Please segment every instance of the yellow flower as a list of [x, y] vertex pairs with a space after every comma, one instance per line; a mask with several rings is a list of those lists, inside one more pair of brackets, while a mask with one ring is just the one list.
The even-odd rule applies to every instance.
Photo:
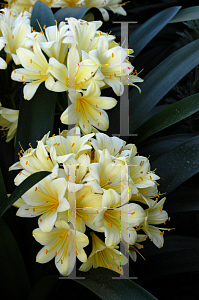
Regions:
[[109, 121], [107, 113], [102, 109], [110, 109], [114, 107], [117, 103], [116, 99], [109, 97], [101, 97], [100, 89], [97, 84], [93, 82], [88, 87], [87, 91], [81, 93], [75, 92], [77, 93], [69, 93], [69, 96], [72, 103], [61, 115], [61, 122], [65, 124], [72, 124], [76, 123], [80, 125], [81, 131], [85, 134], [89, 134], [93, 130], [93, 126], [98, 129], [104, 131], [108, 129], [109, 125]]
[[[15, 63], [15, 64], [19, 65], [20, 61], [16, 53], [17, 49], [20, 47], [25, 47], [25, 43], [27, 39], [27, 35], [31, 32], [31, 28], [29, 24], [30, 22], [29, 17], [30, 19], [30, 14], [26, 12], [25, 17], [23, 13], [22, 12], [19, 16], [15, 11], [15, 15], [12, 10], [4, 9], [4, 12], [5, 16], [0, 17], [0, 26], [2, 34], [2, 37], [0, 37], [0, 48], [1, 50], [4, 46], [4, 50], [6, 53], [6, 64], [7, 64], [13, 59]], [[1, 62], [1, 67], [5, 69], [5, 63], [4, 66], [1, 60]]]
[[117, 246], [107, 247], [104, 242], [102, 242], [93, 232], [92, 237], [92, 251], [86, 262], [82, 264], [79, 270], [85, 272], [89, 271], [92, 268], [102, 267], [110, 269], [121, 274], [123, 274], [123, 268], [120, 266], [128, 263], [128, 260], [122, 253], [115, 249], [119, 248]]
[[64, 220], [60, 220], [55, 223], [55, 227], [53, 228], [51, 232], [43, 232], [38, 228], [33, 231], [33, 236], [36, 240], [36, 241], [45, 246], [38, 252], [36, 258], [36, 262], [45, 263], [51, 260], [55, 257], [55, 266], [63, 276], [68, 276], [72, 271], [75, 265], [76, 259], [76, 255], [81, 262], [86, 262], [87, 258], [86, 254], [83, 248], [87, 246], [89, 242], [88, 237], [84, 234], [80, 232], [74, 230], [71, 224], [69, 226]]
[[1, 130], [3, 131], [6, 136], [6, 142], [8, 142], [15, 137], [17, 130], [18, 120], [19, 110], [15, 110], [2, 107], [0, 102], [0, 126], [2, 126]]
[[24, 95], [24, 99], [29, 100], [33, 97], [37, 89], [41, 83], [45, 81], [45, 85], [47, 89], [51, 90], [52, 85], [54, 84], [54, 80], [51, 74], [47, 73], [48, 67], [48, 63], [45, 57], [42, 52], [38, 42], [35, 39], [33, 46], [33, 52], [27, 49], [23, 48], [18, 48], [17, 53], [18, 59], [19, 57], [20, 62], [24, 68], [20, 68], [13, 71], [11, 75], [12, 79], [20, 82], [27, 83], [24, 88], [23, 91]]
[[22, 200], [26, 203], [19, 208], [16, 215], [22, 217], [27, 217], [29, 218], [39, 216], [38, 223], [39, 227], [43, 232], [47, 232], [51, 231], [56, 221], [57, 217], [57, 213], [68, 210], [70, 206], [68, 201], [65, 197], [66, 187], [67, 189], [67, 181], [63, 178], [58, 178], [53, 180], [48, 176], [28, 190], [26, 193], [21, 196]]

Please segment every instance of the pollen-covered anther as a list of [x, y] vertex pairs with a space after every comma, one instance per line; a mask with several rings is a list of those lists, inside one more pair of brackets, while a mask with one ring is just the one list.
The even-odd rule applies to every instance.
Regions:
[[28, 161], [26, 161], [26, 166], [28, 163]]
[[140, 178], [143, 182], [143, 178], [141, 177]]
[[158, 207], [160, 211], [162, 210], [160, 209], [162, 208]]
[[48, 160], [50, 156], [48, 154], [47, 159]]
[[114, 57], [114, 53], [112, 53], [112, 59]]
[[35, 187], [35, 191], [37, 191], [37, 187]]
[[12, 35], [12, 39], [14, 39], [14, 35]]
[[44, 25], [43, 28], [44, 30], [46, 27], [46, 25]]
[[32, 63], [32, 59], [30, 59], [30, 63]]
[[35, 33], [34, 38], [36, 38], [37, 34], [36, 35]]
[[35, 212], [35, 207], [33, 207], [33, 212]]
[[116, 73], [114, 73], [115, 78], [116, 77]]

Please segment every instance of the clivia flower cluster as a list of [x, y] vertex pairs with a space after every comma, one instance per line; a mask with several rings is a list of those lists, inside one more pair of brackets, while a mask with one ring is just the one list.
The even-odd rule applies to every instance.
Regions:
[[[143, 246], [139, 243], [149, 238], [158, 248], [163, 246], [163, 231], [157, 225], [168, 221], [168, 214], [163, 208], [165, 198], [160, 199], [156, 181], [160, 178], [150, 168], [149, 160], [145, 157], [138, 155], [136, 145], [127, 143], [118, 137], [110, 137], [102, 133], [91, 134], [80, 136], [80, 127], [75, 127], [68, 131], [64, 131], [59, 135], [54, 135], [50, 137], [48, 133], [39, 141], [35, 149], [31, 147], [25, 151], [19, 152], [20, 160], [12, 166], [10, 170], [21, 169], [14, 181], [17, 186], [33, 173], [44, 170], [51, 171], [50, 175], [45, 178], [28, 190], [15, 205], [19, 207], [17, 216], [30, 218], [34, 217], [38, 218], [38, 228], [33, 231], [33, 237], [43, 246], [37, 255], [36, 262], [45, 263], [55, 258], [55, 265], [62, 275], [67, 276], [72, 272], [77, 257], [82, 263], [80, 271], [87, 271], [92, 267], [100, 267], [108, 268], [117, 272], [123, 274], [122, 266], [128, 262], [127, 258], [118, 249], [118, 245], [121, 241], [130, 252], [132, 259], [136, 260], [136, 253]], [[89, 243], [88, 235], [90, 231], [92, 238], [92, 251], [88, 258], [84, 249]], [[98, 233], [104, 233], [104, 241], [99, 238]]]
[[121, 95], [124, 90], [124, 85], [130, 85], [135, 86], [140, 90], [134, 83], [143, 81], [137, 72], [128, 60], [128, 56], [134, 50], [122, 48], [119, 44], [115, 42], [115, 36], [103, 32], [98, 30], [102, 23], [101, 21], [97, 21], [89, 22], [72, 18], [67, 18], [65, 22], [44, 28], [39, 33], [30, 27], [30, 12], [23, 12], [19, 14], [14, 10], [2, 9], [2, 14], [0, 14], [0, 27], [2, 34], [0, 41], [1, 48], [6, 52], [6, 62], [1, 57], [0, 64], [0, 68], [6, 68], [9, 61], [13, 59], [16, 65], [21, 65], [24, 67], [13, 70], [11, 77], [14, 81], [24, 82], [24, 99], [29, 100], [35, 95], [36, 91], [41, 83], [45, 81], [45, 87], [51, 91], [56, 92], [62, 92], [66, 91], [72, 104], [61, 114], [61, 122], [65, 124], [75, 124], [79, 126], [84, 135], [92, 132], [105, 131], [109, 128], [109, 118], [105, 111], [114, 107], [117, 103], [116, 98], [101, 96], [101, 89], [111, 87], [117, 96]]

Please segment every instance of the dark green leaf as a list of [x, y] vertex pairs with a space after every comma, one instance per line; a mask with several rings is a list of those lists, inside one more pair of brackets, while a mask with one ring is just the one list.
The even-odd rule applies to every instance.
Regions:
[[146, 45], [151, 41], [153, 37], [157, 35], [158, 32], [174, 17], [181, 7], [179, 6], [175, 6], [177, 7], [171, 7], [164, 10], [160, 12], [141, 25], [134, 31], [130, 34], [129, 39], [129, 48], [134, 50], [134, 53], [136, 57]]
[[87, 13], [92, 12], [95, 14], [95, 19], [101, 19], [101, 17], [102, 17], [100, 12], [97, 8], [87, 7], [65, 7], [57, 11], [54, 15], [54, 17], [57, 21], [59, 24], [61, 21], [65, 21], [65, 18], [68, 18], [73, 17], [77, 19], [84, 19], [84, 17]]
[[[73, 279], [77, 282], [88, 288], [103, 300], [121, 300], [125, 299], [138, 300], [155, 300], [156, 298], [149, 293], [144, 289], [132, 281], [128, 279], [123, 276], [123, 279], [111, 279], [114, 277], [118, 277], [118, 273], [116, 273], [108, 269], [102, 268], [96, 268], [98, 269], [93, 269], [88, 272], [83, 274], [86, 279]], [[78, 275], [82, 276], [82, 271]]]
[[162, 191], [166, 192], [168, 194], [181, 184], [194, 175], [199, 171], [199, 136], [196, 136], [174, 148], [161, 156], [156, 160], [152, 164], [152, 169], [157, 168], [156, 174], [160, 177], [159, 183]]
[[0, 192], [1, 194], [0, 203], [3, 203], [7, 201], [7, 194], [4, 181], [1, 169], [0, 167]]
[[46, 134], [50, 131], [53, 132], [54, 117], [57, 93], [50, 91], [46, 89], [43, 82], [39, 87], [36, 93], [32, 99], [28, 101], [24, 99], [22, 95], [21, 97], [20, 108], [18, 125], [16, 141], [15, 160], [19, 159], [17, 154], [21, 149], [19, 143], [19, 141], [21, 145], [24, 150], [29, 149], [29, 143], [31, 143], [32, 147], [36, 147], [36, 140], [40, 140]]
[[27, 273], [22, 256], [19, 249], [14, 237], [12, 233], [2, 219], [0, 219], [0, 266], [1, 266], [0, 277], [1, 286], [0, 293], [0, 299], [27, 299], [27, 295], [29, 294], [30, 288], [30, 284], [28, 278]]
[[182, 22], [192, 20], [199, 19], [199, 6], [194, 6], [190, 7], [180, 10], [174, 17], [170, 22], [171, 23]]
[[49, 298], [49, 294], [50, 295], [52, 290], [56, 285], [59, 281], [59, 276], [57, 275], [52, 275], [50, 276], [42, 277], [35, 285], [32, 290], [28, 298], [28, 300], [36, 300], [34, 299], [40, 300], [44, 300]]
[[199, 40], [196, 40], [181, 48], [167, 58], [162, 62], [144, 78], [144, 82], [140, 85], [142, 92], [140, 95], [135, 87], [129, 94], [130, 104], [130, 110], [129, 114], [130, 118], [129, 122], [130, 126], [130, 133], [135, 132], [136, 129], [142, 124], [145, 117], [151, 110], [164, 96], [176, 83], [195, 67], [199, 64]]
[[183, 236], [177, 236], [166, 236], [164, 246], [160, 249], [149, 243], [143, 249], [142, 253], [146, 258], [146, 262], [142, 260], [136, 263], [136, 267], [138, 270], [138, 277], [142, 283], [145, 282], [155, 282], [156, 278], [167, 275], [187, 273], [190, 272], [199, 271], [199, 254], [198, 256], [199, 239], [198, 238]]
[[196, 134], [189, 133], [185, 134], [178, 134], [166, 136], [159, 138], [155, 138], [155, 139], [144, 142], [143, 144], [138, 146], [138, 150], [140, 155], [148, 157], [149, 154], [150, 156], [150, 162], [151, 162], [158, 158], [165, 153], [169, 151], [180, 144], [181, 144], [198, 135]]
[[4, 214], [11, 205], [15, 202], [27, 191], [38, 182], [42, 180], [42, 179], [50, 174], [50, 172], [46, 171], [41, 171], [36, 173], [35, 173], [30, 176], [23, 181], [20, 185], [16, 187], [14, 191], [7, 200], [2, 203], [0, 207], [0, 217]]
[[[33, 27], [33, 29], [39, 32], [42, 30], [44, 25], [46, 25], [46, 27], [55, 25], [56, 24], [55, 21], [52, 11], [49, 7], [48, 5], [41, 1], [36, 1], [36, 3], [34, 5], [31, 16], [31, 27]], [[40, 23], [40, 27], [39, 25]]]
[[170, 105], [161, 111], [156, 114], [145, 122], [142, 126], [137, 129], [136, 132], [138, 135], [136, 139], [137, 143], [158, 132], [180, 121], [193, 114], [199, 110], [199, 93], [185, 98], [175, 103]]

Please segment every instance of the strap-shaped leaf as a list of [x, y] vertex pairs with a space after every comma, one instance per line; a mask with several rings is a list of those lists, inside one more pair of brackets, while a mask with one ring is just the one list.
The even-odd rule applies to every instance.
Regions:
[[57, 275], [49, 275], [51, 276], [47, 276], [43, 277], [38, 281], [37, 282], [31, 291], [30, 296], [29, 294], [28, 300], [42, 299], [43, 300], [48, 299], [51, 292], [54, 287], [58, 284], [59, 280], [59, 276]]
[[136, 132], [138, 135], [136, 139], [137, 143], [158, 132], [176, 123], [193, 114], [199, 110], [199, 93], [185, 98], [175, 103], [170, 105], [158, 113], [156, 114], [139, 127]]
[[144, 81], [141, 85], [142, 94], [138, 94], [138, 90], [134, 88], [129, 94], [130, 104], [130, 110], [129, 114], [130, 118], [129, 122], [130, 126], [130, 133], [134, 132], [142, 124], [145, 117], [149, 112], [164, 96], [176, 83], [195, 67], [199, 64], [199, 40], [196, 40], [181, 48], [175, 52], [163, 61], [144, 78]]
[[39, 87], [34, 96], [31, 100], [24, 100], [23, 95], [21, 96], [19, 116], [17, 134], [16, 140], [15, 159], [16, 161], [18, 158], [18, 153], [21, 149], [19, 144], [19, 142], [24, 150], [29, 149], [29, 143], [31, 143], [32, 147], [36, 147], [36, 140], [40, 140], [44, 135], [50, 131], [53, 132], [54, 117], [57, 93], [49, 91], [45, 87], [43, 82]]
[[57, 21], [59, 24], [61, 21], [65, 21], [65, 18], [69, 18], [72, 17], [78, 19], [84, 19], [84, 17], [87, 13], [91, 12], [95, 15], [95, 19], [97, 19], [97, 20], [102, 18], [101, 12], [96, 8], [90, 7], [66, 7], [59, 9], [54, 15], [54, 17]]
[[150, 155], [150, 162], [151, 162], [157, 159], [162, 155], [167, 152], [171, 150], [175, 147], [187, 141], [196, 136], [197, 136], [197, 134], [191, 133], [188, 133], [184, 134], [178, 134], [166, 136], [160, 138], [156, 138], [145, 142], [142, 144], [138, 146], [139, 154], [143, 156], [146, 156]]
[[42, 179], [50, 174], [50, 172], [46, 171], [42, 171], [33, 174], [27, 178], [18, 186], [16, 188], [10, 196], [10, 197], [1, 203], [0, 210], [0, 217], [6, 212], [8, 208], [10, 208], [12, 204], [16, 201], [27, 191], [38, 182], [42, 180]]
[[[88, 273], [84, 273], [85, 279], [73, 279], [89, 289], [93, 292], [103, 300], [121, 300], [125, 299], [138, 300], [136, 299], [143, 300], [153, 300], [157, 299], [144, 289], [138, 285], [134, 282], [124, 277], [123, 279], [111, 279], [114, 277], [118, 277], [118, 273], [116, 273], [108, 269], [102, 268], [95, 269], [91, 269]], [[82, 276], [82, 272], [77, 273]]]
[[199, 170], [199, 136], [196, 136], [185, 142], [179, 145], [161, 156], [156, 160], [152, 164], [152, 169], [156, 168], [157, 169], [156, 173], [160, 176], [160, 180], [158, 182], [160, 185], [162, 191], [166, 192], [167, 195], [177, 187], [191, 177], [196, 174]]
[[[36, 2], [34, 5], [31, 16], [31, 27], [33, 27], [33, 29], [39, 32], [41, 31], [41, 27], [43, 30], [43, 26], [46, 25], [46, 27], [55, 25], [56, 24], [55, 21], [54, 16], [51, 9], [48, 6], [48, 5], [41, 1], [36, 1]], [[39, 25], [40, 23], [40, 27]]]
[[199, 19], [199, 6], [194, 6], [190, 7], [180, 10], [173, 18], [170, 22], [171, 23], [182, 22], [192, 20]]
[[7, 201], [7, 194], [5, 185], [1, 169], [0, 167], [0, 193], [1, 191], [0, 203], [3, 203]]
[[1, 284], [0, 297], [2, 299], [27, 299], [30, 289], [30, 285], [27, 273], [24, 262], [22, 256], [15, 239], [12, 233], [8, 227], [0, 217], [0, 264], [1, 268], [0, 273], [0, 280]]
[[136, 30], [131, 33], [129, 37], [129, 48], [134, 50], [134, 55], [137, 56], [146, 45], [151, 41], [153, 37], [157, 35], [160, 30], [174, 17], [181, 7], [182, 6], [178, 6], [174, 7], [171, 7], [164, 10], [160, 12], [148, 20], [143, 24], [139, 26]]

